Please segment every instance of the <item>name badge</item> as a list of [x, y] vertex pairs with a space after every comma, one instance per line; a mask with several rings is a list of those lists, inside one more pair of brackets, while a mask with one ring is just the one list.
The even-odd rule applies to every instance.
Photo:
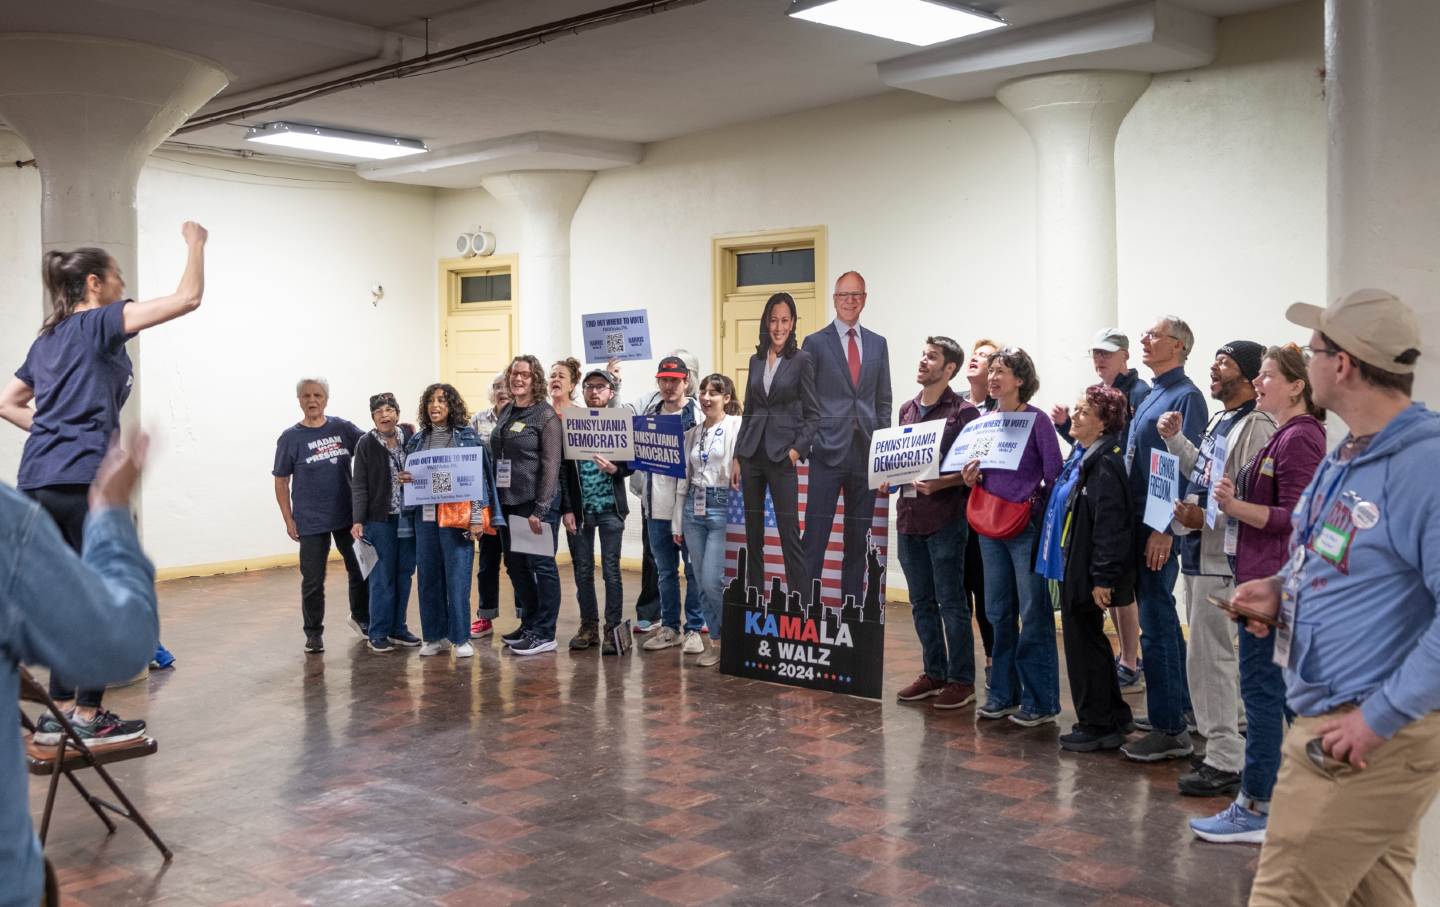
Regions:
[[1228, 556], [1235, 556], [1238, 552], [1238, 537], [1239, 521], [1233, 518], [1227, 518], [1225, 523], [1224, 542], [1224, 553]]
[[1314, 550], [1324, 558], [1334, 563], [1340, 563], [1344, 558], [1351, 540], [1351, 534], [1327, 523], [1313, 543]]
[[692, 489], [692, 493], [693, 515], [699, 517], [705, 516], [707, 512], [706, 488], [698, 488]]
[[511, 488], [512, 465], [512, 461], [508, 458], [498, 460], [496, 466], [496, 484], [498, 488], [507, 489]]
[[422, 509], [422, 520], [426, 522], [436, 522], [436, 506], [432, 504], [425, 504]]
[[1266, 457], [1261, 461], [1259, 473], [1264, 476], [1271, 477], [1275, 476], [1275, 464], [1274, 459], [1270, 457]]
[[901, 487], [901, 498], [918, 498], [918, 493], [914, 485], [909, 482]]
[[510, 430], [514, 433], [518, 433], [524, 430], [525, 426], [525, 423], [518, 421], [511, 424]]

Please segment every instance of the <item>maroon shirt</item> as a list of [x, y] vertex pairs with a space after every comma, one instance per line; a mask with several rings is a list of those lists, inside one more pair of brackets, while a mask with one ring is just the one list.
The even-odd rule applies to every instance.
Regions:
[[[918, 535], [929, 535], [964, 517], [968, 489], [963, 484], [928, 495], [917, 494], [913, 497], [901, 495], [897, 507], [897, 528], [900, 533]], [[945, 457], [964, 426], [982, 415], [977, 408], [956, 394], [947, 386], [935, 404], [925, 415], [921, 415], [920, 394], [902, 405], [899, 415], [899, 426], [941, 420], [947, 422], [942, 433], [941, 460]]]
[[1292, 418], [1277, 431], [1251, 462], [1241, 470], [1237, 497], [1247, 502], [1266, 506], [1269, 511], [1266, 526], [1258, 529], [1240, 521], [1234, 569], [1236, 583], [1276, 575], [1288, 559], [1292, 512], [1304, 489], [1309, 485], [1326, 451], [1326, 436], [1324, 426], [1309, 414]]

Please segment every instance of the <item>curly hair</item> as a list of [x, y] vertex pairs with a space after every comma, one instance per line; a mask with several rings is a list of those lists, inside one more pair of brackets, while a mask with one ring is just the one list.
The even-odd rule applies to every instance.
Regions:
[[1116, 388], [1107, 384], [1098, 383], [1085, 388], [1085, 400], [1093, 409], [1094, 415], [1102, 423], [1102, 435], [1116, 434], [1124, 430], [1129, 418], [1129, 402], [1125, 394]]
[[521, 354], [514, 357], [504, 371], [506, 386], [510, 385], [514, 366], [522, 362], [528, 364], [532, 378], [531, 403], [542, 400], [545, 396], [545, 373], [538, 357], [531, 354]]
[[708, 389], [713, 393], [729, 396], [730, 400], [724, 407], [725, 415], [738, 415], [742, 412], [734, 382], [727, 374], [715, 373], [705, 377], [700, 383], [699, 391]]
[[417, 424], [428, 427], [431, 423], [428, 414], [428, 403], [436, 392], [443, 392], [448, 406], [448, 425], [453, 430], [458, 430], [467, 426], [469, 421], [469, 413], [465, 402], [457, 389], [452, 385], [445, 383], [433, 383], [427, 387], [420, 398], [418, 413]]
[[570, 397], [572, 401], [574, 398], [574, 393], [580, 383], [581, 371], [581, 364], [575, 357], [569, 357], [564, 359], [555, 361], [551, 367], [552, 372], [556, 367], [564, 368], [570, 379], [572, 387]]
[[1020, 383], [1019, 397], [1021, 404], [1028, 404], [1040, 387], [1040, 382], [1033, 360], [1027, 352], [1018, 347], [1006, 347], [997, 351], [989, 360], [990, 367], [1000, 364], [1010, 369]]

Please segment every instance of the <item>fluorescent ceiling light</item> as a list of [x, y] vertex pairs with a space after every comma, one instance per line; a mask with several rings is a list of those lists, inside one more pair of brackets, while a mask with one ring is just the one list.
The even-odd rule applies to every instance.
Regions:
[[428, 148], [419, 140], [378, 135], [342, 129], [287, 122], [275, 122], [247, 129], [245, 141], [372, 160], [384, 160], [427, 152]]
[[1004, 26], [1005, 22], [997, 17], [941, 0], [794, 0], [788, 15], [810, 21], [920, 46], [932, 45]]

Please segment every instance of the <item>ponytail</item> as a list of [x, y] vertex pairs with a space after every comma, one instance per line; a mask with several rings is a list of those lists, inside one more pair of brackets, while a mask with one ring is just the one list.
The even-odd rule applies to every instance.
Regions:
[[111, 256], [101, 248], [85, 247], [70, 252], [52, 251], [46, 252], [43, 257], [42, 278], [52, 309], [43, 322], [40, 333], [48, 334], [73, 313], [86, 299], [88, 277], [92, 274], [103, 280], [112, 268]]

